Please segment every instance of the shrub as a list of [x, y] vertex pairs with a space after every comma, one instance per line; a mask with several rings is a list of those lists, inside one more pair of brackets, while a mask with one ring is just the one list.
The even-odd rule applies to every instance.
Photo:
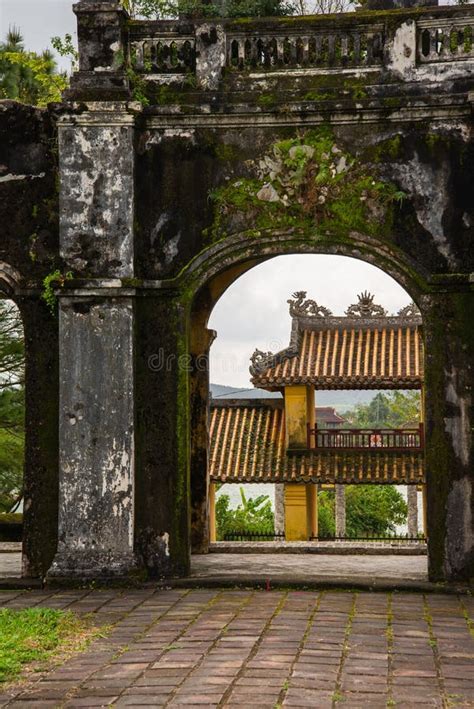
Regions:
[[236, 509], [230, 509], [230, 499], [228, 495], [221, 495], [216, 502], [216, 524], [217, 540], [223, 540], [230, 533], [244, 534], [249, 532], [264, 535], [273, 536], [274, 532], [274, 514], [271, 507], [271, 503], [268, 495], [261, 495], [253, 499], [247, 498], [242, 487], [240, 488], [241, 502]]

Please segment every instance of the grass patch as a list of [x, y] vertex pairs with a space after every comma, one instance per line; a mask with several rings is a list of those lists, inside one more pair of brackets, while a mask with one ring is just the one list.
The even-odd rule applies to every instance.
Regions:
[[85, 621], [71, 612], [45, 608], [32, 608], [21, 610], [14, 610], [4, 609], [0, 610], [0, 683], [11, 681], [17, 677], [25, 665], [32, 663], [44, 663], [58, 653], [66, 653], [83, 649], [94, 636], [98, 635], [98, 629], [89, 627]]

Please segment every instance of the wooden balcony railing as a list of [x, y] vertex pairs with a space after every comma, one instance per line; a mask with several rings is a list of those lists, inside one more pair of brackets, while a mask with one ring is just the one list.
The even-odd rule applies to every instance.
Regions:
[[318, 427], [312, 428], [308, 425], [308, 436], [307, 445], [309, 449], [368, 450], [366, 449], [401, 451], [411, 450], [418, 451], [424, 449], [424, 433], [423, 424], [419, 424], [419, 428], [405, 429], [320, 429]]

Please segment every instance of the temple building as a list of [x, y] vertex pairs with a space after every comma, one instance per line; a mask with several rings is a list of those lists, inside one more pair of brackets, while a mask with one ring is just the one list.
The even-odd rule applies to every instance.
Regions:
[[[284, 485], [284, 527], [286, 541], [305, 540], [318, 537], [318, 487], [333, 484], [336, 488], [336, 536], [343, 536], [345, 531], [344, 484], [395, 484], [409, 486], [409, 501], [418, 489], [425, 490], [423, 415], [421, 403], [420, 422], [398, 429], [350, 429], [343, 418], [327, 409], [317, 408], [319, 390], [423, 390], [423, 346], [421, 314], [413, 303], [402, 309], [395, 315], [389, 315], [368, 292], [358, 295], [358, 303], [350, 306], [343, 317], [333, 316], [328, 309], [309, 299], [304, 292], [298, 292], [288, 301], [292, 323], [289, 347], [277, 353], [255, 351], [251, 358], [250, 372], [252, 383], [262, 390], [282, 392], [283, 398], [212, 401], [210, 424], [210, 517], [211, 541], [215, 541], [215, 483], [274, 483]], [[417, 522], [409, 519], [409, 531], [417, 530]], [[409, 508], [416, 514], [416, 503]]]

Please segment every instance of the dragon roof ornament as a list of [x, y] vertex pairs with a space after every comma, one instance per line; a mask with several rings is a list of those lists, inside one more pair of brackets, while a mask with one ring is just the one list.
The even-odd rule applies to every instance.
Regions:
[[417, 319], [421, 318], [421, 313], [417, 305], [413, 301], [402, 308], [398, 311], [397, 316], [407, 319]]
[[374, 295], [366, 291], [358, 294], [359, 303], [350, 305], [345, 312], [345, 315], [349, 317], [366, 318], [370, 318], [387, 317], [388, 313], [382, 306], [374, 303]]
[[299, 291], [292, 294], [292, 298], [287, 300], [289, 306], [289, 312], [292, 317], [327, 317], [332, 315], [331, 311], [323, 306], [318, 305], [317, 302], [311, 299], [306, 299], [307, 291]]
[[256, 348], [250, 359], [251, 363], [249, 367], [249, 371], [252, 376], [256, 375], [265, 369], [274, 365], [275, 363], [275, 355], [270, 351], [265, 352]]

